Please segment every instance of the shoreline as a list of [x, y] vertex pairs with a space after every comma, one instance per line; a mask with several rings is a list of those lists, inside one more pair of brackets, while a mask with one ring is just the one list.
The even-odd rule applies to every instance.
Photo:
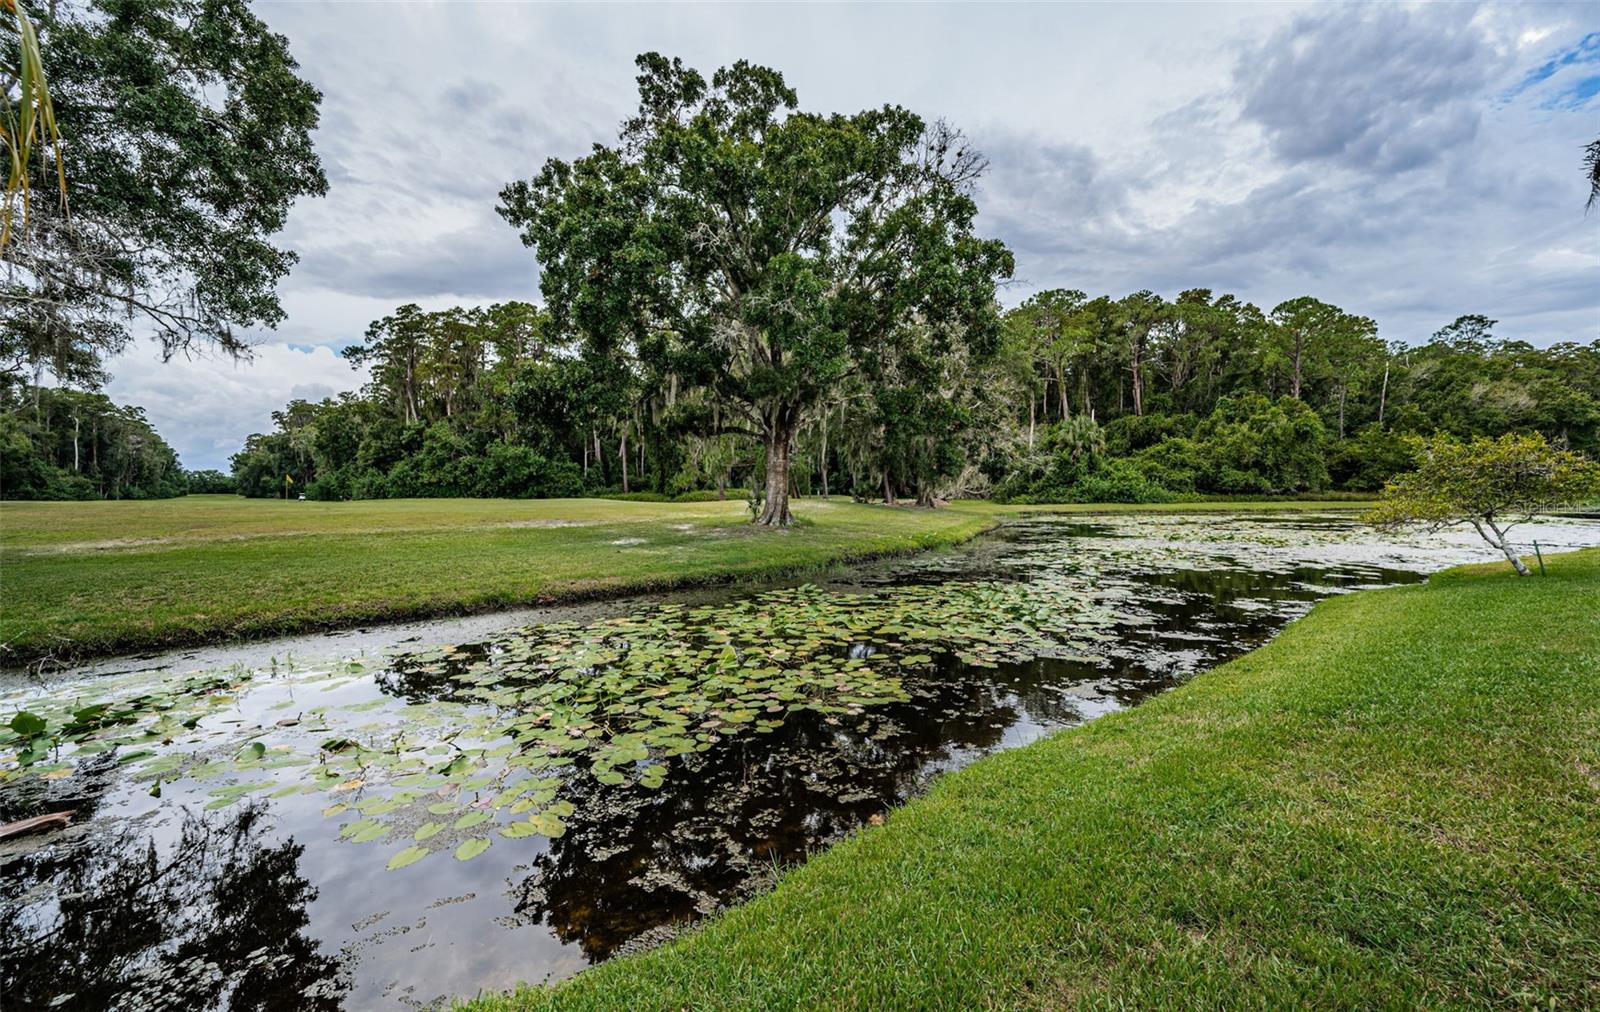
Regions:
[[1590, 1005], [1600, 985], [1581, 953], [1600, 950], [1600, 752], [1595, 751], [1600, 682], [1600, 548], [1549, 556], [1550, 577], [1515, 578], [1501, 562], [1454, 567], [1424, 583], [1327, 598], [1265, 645], [1136, 707], [989, 757], [940, 779], [932, 791], [784, 874], [774, 890], [729, 910], [657, 950], [609, 961], [553, 986], [473, 999], [473, 1011], [634, 1007], [1074, 1007], [1121, 1001], [1137, 1006], [1274, 1007], [1506, 1003], [1530, 995], [1540, 1004]]
[[[494, 587], [492, 580], [506, 577], [503, 568], [486, 576], [490, 586], [475, 585], [459, 594], [414, 590], [412, 600], [390, 602], [332, 597], [312, 602], [292, 602], [258, 614], [196, 618], [197, 604], [154, 629], [128, 620], [117, 629], [104, 619], [92, 635], [37, 632], [0, 642], [0, 672], [19, 674], [72, 669], [96, 662], [215, 647], [237, 647], [282, 638], [334, 634], [367, 626], [390, 626], [439, 619], [466, 618], [513, 611], [603, 603], [645, 594], [717, 589], [800, 577], [825, 570], [962, 545], [1001, 526], [1008, 517], [1040, 513], [1102, 514], [1214, 512], [1349, 512], [1364, 505], [1346, 500], [1291, 500], [1146, 504], [1055, 504], [1004, 506], [981, 500], [958, 501], [931, 512], [833, 499], [800, 499], [797, 509], [820, 505], [857, 514], [890, 516], [907, 529], [885, 533], [872, 525], [844, 533], [841, 541], [824, 543], [832, 523], [798, 512], [802, 524], [786, 531], [750, 532], [741, 522], [714, 524], [709, 530], [734, 533], [733, 548], [744, 538], [789, 538], [814, 532], [818, 537], [774, 559], [735, 558], [731, 549], [697, 561], [691, 572], [607, 576], [603, 566], [613, 561], [597, 555], [606, 542], [553, 546], [564, 553], [594, 554], [594, 565], [578, 576], [554, 580], [528, 593]], [[376, 539], [389, 542], [373, 548], [404, 548], [404, 541], [429, 542], [452, 533], [449, 528], [420, 532], [405, 528], [367, 533], [304, 531], [161, 544], [94, 553], [10, 552], [5, 568], [64, 565], [85, 560], [113, 568], [122, 558], [153, 558], [225, 547], [234, 557], [207, 562], [210, 567], [254, 564], [249, 554], [293, 543], [300, 555], [286, 564], [315, 562], [319, 540]], [[556, 513], [550, 527], [477, 527], [454, 533], [464, 546], [518, 533], [557, 537], [569, 532], [645, 533], [677, 518], [723, 520], [729, 504], [651, 504], [642, 513], [663, 507], [666, 518], [627, 517], [565, 528]], [[410, 509], [462, 500], [374, 500]], [[243, 578], [226, 589], [243, 598], [258, 589]], [[523, 562], [510, 547], [504, 563]], [[577, 507], [610, 500], [569, 500]]]

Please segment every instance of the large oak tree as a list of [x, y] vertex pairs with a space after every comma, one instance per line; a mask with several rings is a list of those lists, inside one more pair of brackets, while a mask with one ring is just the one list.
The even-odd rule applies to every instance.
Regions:
[[638, 58], [640, 107], [617, 141], [572, 162], [550, 159], [533, 179], [504, 188], [500, 211], [536, 252], [552, 325], [598, 354], [635, 354], [704, 385], [724, 408], [722, 429], [759, 437], [765, 449], [766, 497], [759, 524], [789, 524], [789, 466], [795, 435], [820, 398], [887, 346], [914, 339], [930, 324], [979, 344], [992, 344], [998, 323], [994, 286], [1013, 269], [1004, 244], [975, 236], [973, 186], [986, 164], [954, 131], [893, 105], [848, 115], [798, 112], [797, 96], [777, 71], [741, 61], [706, 77], [654, 52]]

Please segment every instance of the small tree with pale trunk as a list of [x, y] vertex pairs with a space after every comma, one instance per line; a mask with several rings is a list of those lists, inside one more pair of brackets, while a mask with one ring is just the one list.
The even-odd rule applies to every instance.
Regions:
[[1379, 505], [1365, 516], [1367, 522], [1386, 529], [1423, 529], [1431, 533], [1460, 524], [1470, 524], [1486, 542], [1502, 552], [1520, 576], [1531, 574], [1506, 536], [1514, 526], [1555, 509], [1586, 503], [1600, 497], [1600, 465], [1579, 453], [1550, 446], [1542, 435], [1509, 434], [1493, 439], [1480, 436], [1464, 443], [1446, 435], [1418, 441], [1418, 469], [1397, 476], [1385, 486]]

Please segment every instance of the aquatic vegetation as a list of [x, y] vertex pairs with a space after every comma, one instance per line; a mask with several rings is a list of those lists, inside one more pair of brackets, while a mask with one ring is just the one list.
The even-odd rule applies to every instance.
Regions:
[[[798, 710], [857, 716], [867, 707], [908, 699], [900, 676], [952, 653], [963, 665], [992, 666], [1050, 650], [1086, 653], [1115, 615], [1077, 577], [1048, 574], [1033, 582], [975, 581], [905, 587], [892, 592], [838, 593], [808, 585], [695, 608], [668, 605], [584, 625], [562, 622], [524, 629], [472, 647], [441, 646], [399, 655], [377, 674], [376, 685], [391, 692], [356, 702], [304, 705], [307, 698], [373, 682], [374, 664], [357, 659], [326, 669], [169, 676], [145, 691], [104, 701], [45, 696], [17, 712], [7, 743], [16, 749], [0, 776], [70, 777], [79, 761], [108, 750], [158, 797], [163, 782], [211, 782], [206, 808], [222, 808], [253, 796], [324, 792], [334, 799], [323, 815], [344, 818], [337, 838], [355, 844], [411, 836], [388, 866], [401, 869], [453, 842], [456, 860], [470, 860], [487, 850], [491, 835], [560, 837], [573, 805], [556, 799], [567, 776], [586, 775], [607, 786], [662, 787], [673, 759], [739, 734], [769, 732]], [[252, 697], [247, 711], [237, 709], [242, 694]]]

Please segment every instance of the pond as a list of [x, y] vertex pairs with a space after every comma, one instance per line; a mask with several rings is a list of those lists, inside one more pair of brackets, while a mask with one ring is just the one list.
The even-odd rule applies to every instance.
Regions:
[[[788, 867], [914, 797], [941, 773], [1140, 701], [1257, 645], [1326, 595], [1419, 580], [1442, 566], [1494, 557], [1469, 534], [1382, 540], [1344, 515], [1158, 515], [1023, 518], [961, 549], [863, 566], [803, 585], [688, 594], [540, 614], [537, 624], [506, 627], [507, 618], [432, 623], [398, 637], [325, 641], [342, 656], [306, 661], [317, 640], [299, 641], [293, 662], [277, 644], [203, 653], [201, 671], [168, 663], [94, 667], [39, 683], [14, 674], [0, 694], [0, 823], [71, 809], [69, 826], [1, 841], [0, 988], [9, 1008], [392, 1008], [564, 977], [611, 956], [658, 943], [710, 913], [764, 890]], [[1600, 524], [1552, 520], [1523, 531], [1550, 551], [1600, 543]]]

